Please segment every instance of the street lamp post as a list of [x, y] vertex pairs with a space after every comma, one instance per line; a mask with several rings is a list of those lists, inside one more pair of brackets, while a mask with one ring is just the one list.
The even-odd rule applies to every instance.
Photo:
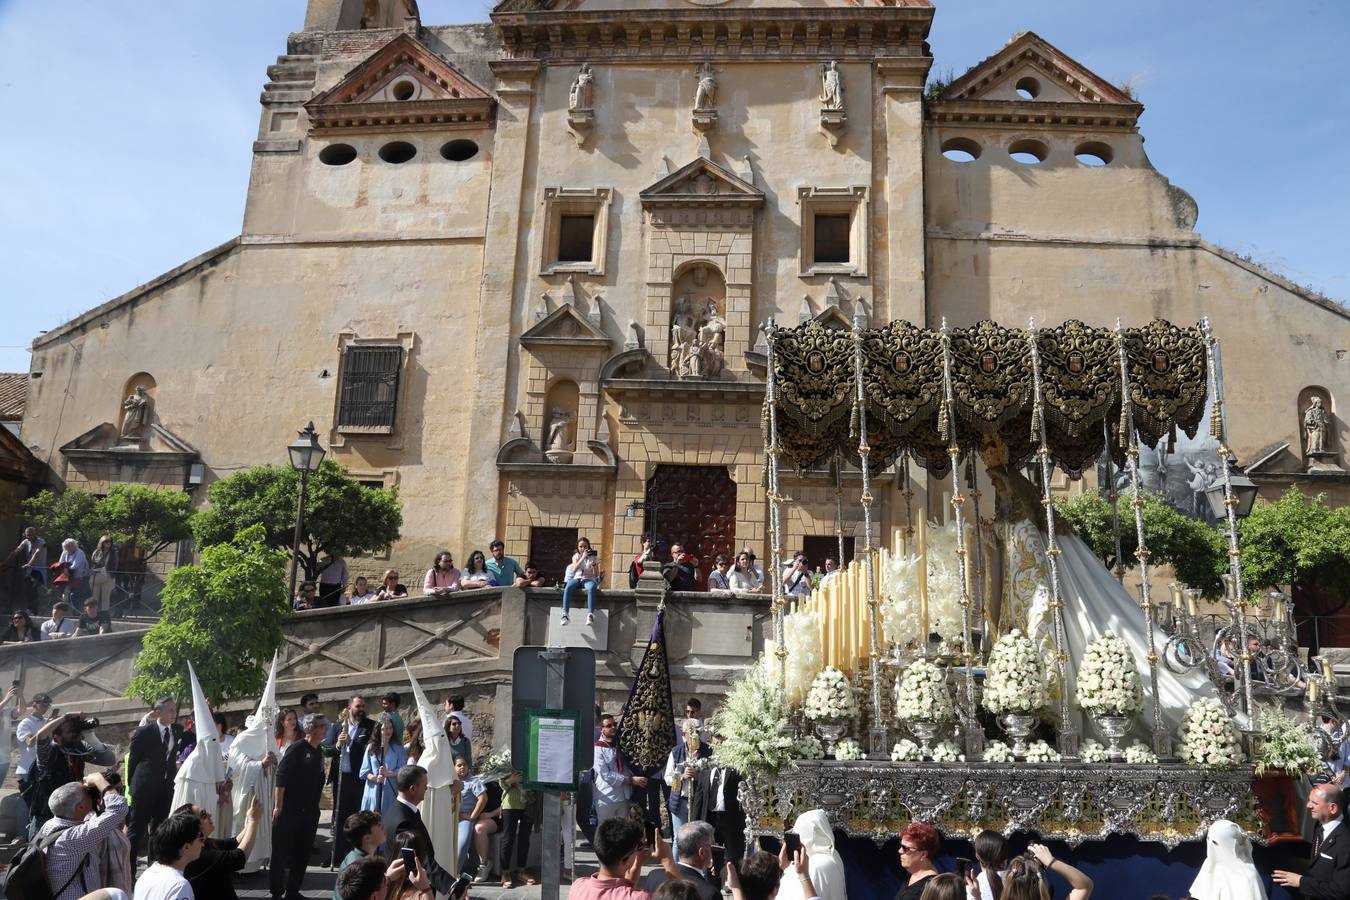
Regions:
[[291, 467], [300, 474], [300, 486], [289, 578], [290, 602], [294, 600], [296, 588], [299, 549], [304, 527], [304, 513], [307, 491], [307, 483], [310, 473], [318, 469], [326, 452], [318, 443], [318, 436], [311, 420], [304, 430], [299, 431], [297, 440], [287, 446]]

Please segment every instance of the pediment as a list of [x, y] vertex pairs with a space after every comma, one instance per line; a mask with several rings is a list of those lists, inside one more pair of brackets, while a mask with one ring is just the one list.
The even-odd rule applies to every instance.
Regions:
[[[1143, 108], [1134, 99], [1107, 79], [1098, 75], [1033, 32], [1024, 32], [1016, 36], [997, 52], [971, 68], [947, 87], [941, 95], [941, 100], [980, 101], [1006, 101], [1026, 103], [1050, 102], [1099, 103]], [[1028, 76], [1035, 80], [1038, 90], [1034, 98], [1019, 97], [1016, 86]]]
[[490, 94], [414, 37], [405, 33], [397, 36], [356, 67], [334, 86], [317, 95], [306, 104], [312, 127], [318, 129], [385, 127], [403, 125], [417, 125], [421, 127], [479, 127], [491, 121], [493, 99]]
[[571, 304], [563, 303], [521, 335], [520, 342], [524, 347], [556, 345], [608, 347], [611, 339], [594, 325]]
[[60, 452], [69, 459], [78, 460], [145, 458], [196, 460], [199, 454], [190, 444], [159, 424], [153, 423], [147, 426], [139, 439], [131, 441], [121, 440], [116, 426], [111, 423], [103, 423], [88, 430], [60, 447]]
[[700, 157], [664, 177], [639, 194], [644, 205], [677, 203], [682, 205], [697, 204], [761, 205], [764, 201], [764, 192], [725, 167], [709, 159]]

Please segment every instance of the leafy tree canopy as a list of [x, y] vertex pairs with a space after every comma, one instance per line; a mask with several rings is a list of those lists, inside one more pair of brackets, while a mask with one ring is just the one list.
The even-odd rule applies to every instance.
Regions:
[[71, 487], [60, 493], [45, 490], [24, 502], [24, 511], [27, 522], [33, 524], [54, 549], [65, 538], [74, 537], [87, 552], [92, 551], [101, 535], [109, 535], [117, 546], [122, 547], [135, 543], [148, 559], [167, 547], [191, 536], [191, 498], [187, 493], [170, 488], [156, 488], [134, 484], [115, 484], [103, 498], [83, 488]]
[[190, 660], [208, 697], [215, 702], [255, 696], [263, 689], [268, 665], [282, 643], [282, 626], [289, 612], [286, 582], [286, 554], [268, 546], [265, 529], [259, 525], [242, 530], [232, 540], [203, 548], [201, 564], [178, 567], [169, 576], [161, 595], [162, 616], [147, 634], [135, 664], [136, 673], [127, 690], [127, 697], [139, 697], [148, 703], [160, 696], [191, 697], [187, 666]]
[[[402, 521], [401, 506], [395, 489], [370, 488], [349, 477], [343, 467], [328, 458], [309, 477], [304, 518], [305, 532], [297, 559], [307, 579], [317, 578], [321, 555], [350, 556], [381, 550], [399, 538]], [[224, 542], [246, 527], [256, 524], [264, 529], [266, 545], [291, 553], [299, 491], [299, 474], [288, 466], [257, 466], [212, 484], [207, 495], [211, 505], [193, 518], [193, 530], [200, 547]]]
[[[1150, 564], [1171, 564], [1181, 582], [1201, 590], [1206, 597], [1217, 597], [1221, 591], [1220, 572], [1226, 571], [1227, 545], [1222, 532], [1197, 519], [1182, 514], [1152, 492], [1142, 492], [1145, 540], [1150, 552]], [[1056, 502], [1056, 515], [1066, 521], [1108, 567], [1114, 569], [1116, 562], [1110, 503], [1095, 491]], [[1133, 569], [1137, 564], [1136, 551], [1138, 547], [1137, 533], [1130, 496], [1123, 494], [1119, 504], [1121, 552], [1125, 569]]]
[[1322, 494], [1310, 497], [1291, 485], [1275, 502], [1258, 501], [1249, 516], [1240, 523], [1244, 591], [1248, 593], [1269, 588], [1293, 585], [1339, 595], [1350, 593], [1350, 508], [1329, 509]]

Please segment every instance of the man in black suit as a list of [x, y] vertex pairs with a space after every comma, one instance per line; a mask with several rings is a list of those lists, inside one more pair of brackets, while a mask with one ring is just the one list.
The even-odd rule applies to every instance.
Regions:
[[[342, 823], [360, 808], [363, 790], [359, 774], [375, 722], [365, 716], [365, 700], [360, 695], [350, 698], [345, 721], [332, 722], [324, 743], [325, 753], [333, 756], [328, 775], [328, 783], [333, 786], [336, 821]], [[350, 848], [340, 829], [335, 835], [336, 859], [344, 858]]]
[[1273, 874], [1273, 879], [1278, 885], [1299, 890], [1303, 897], [1321, 900], [1350, 900], [1350, 837], [1344, 824], [1345, 794], [1341, 787], [1329, 783], [1313, 786], [1306, 807], [1317, 825], [1311, 861], [1304, 875], [1278, 869]]
[[168, 818], [183, 728], [176, 723], [177, 705], [173, 697], [163, 697], [154, 704], [152, 718], [134, 732], [130, 745], [128, 759], [129, 786], [132, 800], [128, 828], [133, 864], [141, 846], [141, 840], [149, 836], [157, 825]]
[[[737, 795], [742, 776], [733, 769], [717, 766], [701, 770], [693, 788], [691, 802], [691, 819], [707, 822], [713, 826], [718, 840], [725, 849], [727, 862], [739, 862], [745, 854], [744, 831], [746, 821]], [[715, 746], [721, 743], [721, 735], [714, 735], [712, 742]]]
[[428, 776], [426, 768], [416, 765], [406, 765], [399, 770], [396, 777], [397, 798], [382, 817], [390, 847], [394, 846], [397, 834], [410, 831], [415, 837], [414, 847], [417, 854], [419, 867], [427, 872], [431, 885], [438, 895], [461, 896], [471, 880], [467, 874], [458, 879], [437, 862], [431, 838], [418, 809], [428, 790]]
[[[676, 836], [677, 867], [683, 879], [693, 884], [700, 900], [720, 900], [720, 888], [706, 875], [713, 862], [712, 848], [714, 841], [714, 829], [709, 823], [702, 821], [691, 821], [681, 827]], [[657, 868], [646, 876], [640, 884], [641, 889], [653, 894], [661, 884], [670, 879], [670, 875], [662, 868]]]

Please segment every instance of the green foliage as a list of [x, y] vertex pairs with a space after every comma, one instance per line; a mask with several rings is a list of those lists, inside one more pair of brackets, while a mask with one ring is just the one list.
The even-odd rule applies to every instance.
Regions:
[[[327, 458], [309, 478], [304, 519], [305, 533], [297, 559], [307, 579], [317, 578], [320, 555], [350, 556], [378, 551], [398, 539], [402, 523], [401, 507], [395, 489], [369, 488], [350, 478], [341, 465]], [[299, 474], [288, 466], [256, 466], [212, 484], [207, 495], [211, 505], [193, 518], [193, 531], [200, 547], [228, 541], [243, 528], [256, 524], [264, 530], [266, 545], [291, 553], [299, 491]]]
[[[1146, 544], [1150, 552], [1150, 563], [1155, 565], [1172, 564], [1179, 580], [1202, 591], [1206, 597], [1217, 597], [1221, 590], [1220, 574], [1226, 564], [1226, 541], [1221, 531], [1174, 509], [1153, 492], [1142, 492]], [[1110, 504], [1095, 491], [1056, 502], [1056, 516], [1065, 520], [1109, 568], [1114, 568], [1116, 563]], [[1121, 550], [1126, 570], [1136, 567], [1137, 533], [1129, 495], [1123, 495], [1119, 503]]]
[[956, 75], [950, 67], [939, 73], [930, 73], [930, 78], [925, 87], [924, 97], [928, 100], [938, 100], [950, 84], [956, 80]]
[[200, 565], [180, 566], [170, 574], [161, 595], [162, 616], [147, 635], [135, 663], [135, 673], [126, 694], [150, 702], [162, 695], [190, 698], [187, 662], [192, 662], [207, 697], [218, 703], [241, 697], [255, 697], [265, 685], [267, 666], [282, 643], [282, 626], [289, 612], [286, 582], [286, 554], [267, 546], [265, 529], [259, 524], [239, 532], [231, 541], [204, 548]]
[[1310, 498], [1291, 485], [1275, 503], [1258, 501], [1249, 517], [1240, 523], [1244, 592], [1249, 594], [1260, 590], [1288, 585], [1296, 585], [1336, 595], [1350, 593], [1350, 508], [1329, 509], [1322, 494]]
[[83, 488], [69, 488], [61, 493], [45, 490], [24, 502], [26, 521], [35, 525], [54, 551], [65, 538], [74, 537], [88, 553], [94, 549], [100, 536], [108, 534], [118, 547], [137, 544], [147, 559], [169, 546], [191, 536], [191, 497], [184, 492], [170, 488], [155, 488], [132, 484], [115, 484], [103, 498]]

